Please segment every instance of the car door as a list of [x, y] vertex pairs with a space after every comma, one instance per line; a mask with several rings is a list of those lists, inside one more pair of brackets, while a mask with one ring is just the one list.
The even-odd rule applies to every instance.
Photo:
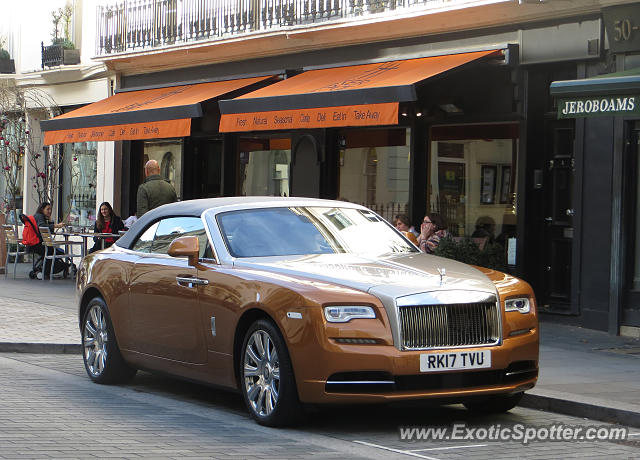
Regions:
[[158, 357], [189, 363], [206, 363], [207, 355], [198, 303], [198, 281], [196, 268], [188, 265], [187, 258], [170, 257], [167, 253], [170, 242], [181, 236], [205, 233], [201, 218], [196, 217], [168, 217], [151, 226], [131, 248], [141, 253], [132, 271], [130, 282], [129, 304], [136, 351]]

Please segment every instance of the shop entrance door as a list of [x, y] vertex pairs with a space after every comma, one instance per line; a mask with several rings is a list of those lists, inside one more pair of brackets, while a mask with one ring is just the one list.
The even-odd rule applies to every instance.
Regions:
[[294, 141], [294, 148], [292, 162], [291, 196], [295, 196], [316, 198], [320, 198], [320, 167], [318, 147], [316, 139], [310, 135], [304, 135]]
[[571, 297], [573, 225], [574, 208], [573, 203], [573, 188], [575, 164], [574, 155], [574, 128], [572, 122], [554, 122], [548, 131], [551, 145], [547, 145], [545, 151], [550, 153], [547, 158], [546, 191], [544, 210], [544, 229], [545, 253], [543, 269], [545, 273], [541, 303], [545, 309], [559, 313], [578, 314], [577, 305], [572, 306]]
[[223, 195], [222, 172], [223, 161], [222, 148], [222, 140], [214, 138], [208, 138], [204, 139], [194, 139], [186, 146], [185, 157], [185, 168], [183, 186], [183, 195], [184, 199], [193, 199], [219, 197]]
[[626, 297], [622, 304], [621, 324], [625, 326], [640, 327], [640, 121], [629, 121], [625, 130], [626, 139], [624, 143], [625, 173], [626, 190], [625, 195], [626, 204], [624, 226], [628, 231], [628, 240], [627, 244], [629, 249], [626, 253], [626, 266], [630, 273], [626, 276], [627, 286]]

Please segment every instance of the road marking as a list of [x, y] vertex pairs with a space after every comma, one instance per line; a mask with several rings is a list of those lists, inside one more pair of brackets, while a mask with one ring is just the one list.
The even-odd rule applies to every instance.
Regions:
[[362, 441], [358, 441], [352, 442], [380, 449], [403, 454], [424, 459], [429, 460], [439, 460], [438, 458], [432, 457], [422, 455], [408, 451], [397, 449], [387, 447], [366, 442]]
[[466, 445], [458, 446], [440, 447], [436, 448], [414, 449], [409, 452], [415, 452], [430, 451], [441, 450], [460, 449], [465, 448], [482, 447], [486, 447], [489, 445], [483, 444], [479, 444], [477, 445]]
[[640, 432], [638, 433], [628, 433], [628, 436], [640, 436]]

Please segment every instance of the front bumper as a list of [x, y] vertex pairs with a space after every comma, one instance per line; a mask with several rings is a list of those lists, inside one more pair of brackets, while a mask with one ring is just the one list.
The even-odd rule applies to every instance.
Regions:
[[[450, 401], [461, 400], [476, 396], [522, 392], [535, 386], [538, 374], [538, 328], [533, 328], [526, 334], [504, 339], [502, 344], [489, 347], [468, 348], [464, 351], [491, 350], [492, 367], [485, 369], [476, 369], [420, 373], [420, 355], [424, 353], [439, 353], [449, 351], [445, 349], [422, 351], [400, 351], [390, 344], [363, 345], [341, 344], [329, 340], [323, 345], [317, 345], [310, 355], [307, 348], [305, 358], [292, 354], [300, 400], [307, 403], [368, 403], [440, 398]], [[311, 363], [308, 356], [313, 356]]]

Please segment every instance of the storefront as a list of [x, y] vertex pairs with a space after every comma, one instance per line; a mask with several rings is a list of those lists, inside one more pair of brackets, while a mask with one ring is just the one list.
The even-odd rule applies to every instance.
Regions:
[[601, 328], [606, 324], [609, 332], [637, 336], [640, 326], [640, 186], [638, 179], [640, 175], [640, 68], [586, 79], [553, 82], [550, 93], [557, 99], [557, 118], [575, 123], [576, 137], [575, 141], [576, 149], [584, 164], [581, 169], [581, 198], [572, 214], [580, 239], [572, 247], [579, 255], [582, 263], [572, 271], [572, 281], [579, 284], [579, 296], [574, 300], [580, 308], [580, 314], [588, 326]]
[[[233, 99], [220, 99], [220, 131], [238, 139], [241, 183], [248, 180], [246, 163], [249, 156], [261, 155], [265, 157], [277, 155], [281, 162], [270, 161], [271, 169], [263, 172], [262, 181], [273, 181], [272, 186], [260, 185], [251, 192], [269, 195], [273, 189], [281, 195], [298, 195], [342, 199], [362, 204], [378, 212], [391, 222], [396, 214], [408, 213], [417, 226], [427, 210], [441, 212], [453, 220], [454, 235], [472, 235], [477, 219], [486, 214], [497, 222], [494, 230], [501, 232], [507, 210], [511, 216], [505, 219], [514, 225], [515, 214], [513, 198], [515, 181], [511, 180], [511, 168], [515, 167], [513, 138], [517, 147], [518, 127], [513, 109], [507, 48], [483, 50], [400, 60], [304, 68], [299, 73], [284, 80]], [[290, 148], [279, 151], [247, 152], [242, 147], [248, 139], [273, 139], [274, 135], [288, 140]], [[463, 155], [450, 159], [457, 169], [448, 171], [438, 182], [438, 164], [444, 168], [447, 146], [438, 140], [457, 141]], [[505, 146], [486, 148], [483, 161], [482, 148], [472, 144], [474, 136], [479, 143], [491, 136], [490, 132], [501, 132], [496, 139], [504, 138]], [[484, 204], [480, 200], [480, 178], [483, 171], [488, 182]], [[452, 174], [459, 189], [455, 197], [445, 191]], [[496, 94], [493, 102], [480, 101], [477, 90]], [[460, 120], [458, 125], [437, 126], [452, 119]], [[247, 195], [247, 188], [241, 184], [235, 193]], [[492, 125], [483, 125], [476, 120], [491, 120]], [[504, 125], [494, 121], [501, 118], [511, 124]], [[475, 167], [479, 160], [486, 169]], [[289, 190], [283, 188], [285, 175]], [[452, 205], [461, 206], [460, 215]], [[506, 107], [498, 107], [501, 99]]]
[[[513, 71], [517, 64], [517, 47], [503, 45], [432, 54], [409, 51], [399, 60], [370, 59], [358, 62], [331, 55], [336, 61], [316, 66], [273, 71], [278, 65], [255, 66], [257, 77], [212, 76], [208, 83], [192, 83], [168, 78], [156, 83], [152, 77], [135, 79], [113, 96], [42, 123], [46, 144], [64, 143], [77, 178], [69, 208], [74, 223], [88, 225], [95, 219], [96, 196], [92, 189], [96, 172], [83, 160], [96, 145], [115, 140], [114, 209], [124, 217], [135, 213], [137, 187], [144, 180], [143, 165], [152, 158], [160, 163], [162, 174], [175, 188], [180, 199], [238, 195], [305, 196], [347, 200], [365, 205], [392, 222], [397, 214], [408, 214], [417, 229], [426, 211], [442, 213], [455, 236], [473, 236], [480, 229], [505, 246], [505, 263], [509, 243], [509, 265], [513, 272], [516, 265], [518, 140], [520, 115], [514, 97], [518, 83]], [[320, 61], [322, 53], [311, 53]]]
[[[143, 166], [150, 158], [159, 162], [164, 178], [172, 183], [180, 199], [238, 195], [301, 196], [340, 199], [363, 204], [392, 222], [397, 214], [407, 214], [417, 229], [427, 211], [443, 214], [454, 237], [482, 235], [504, 246], [504, 261], [510, 271], [518, 273], [519, 204], [517, 199], [524, 162], [519, 162], [522, 113], [517, 94], [521, 90], [517, 46], [495, 45], [442, 52], [426, 53], [407, 48], [401, 59], [369, 59], [358, 61], [331, 54], [333, 61], [312, 67], [296, 67], [294, 57], [287, 66], [286, 59], [250, 64], [262, 76], [246, 78], [214, 75], [209, 83], [187, 83], [181, 73], [133, 78], [116, 95], [43, 123], [46, 144], [63, 143], [69, 148], [88, 148], [103, 141], [115, 141], [115, 179], [120, 197], [114, 197], [114, 209], [124, 217], [135, 213], [136, 189], [143, 180]], [[79, 221], [91, 220], [90, 209], [81, 209], [92, 196], [88, 178], [75, 204]], [[298, 57], [300, 61], [323, 61], [322, 52]], [[204, 74], [212, 69], [195, 69], [191, 74]], [[229, 71], [226, 67], [216, 67], [215, 72]], [[266, 71], [280, 66], [290, 70]], [[371, 47], [364, 55], [378, 53]]]

